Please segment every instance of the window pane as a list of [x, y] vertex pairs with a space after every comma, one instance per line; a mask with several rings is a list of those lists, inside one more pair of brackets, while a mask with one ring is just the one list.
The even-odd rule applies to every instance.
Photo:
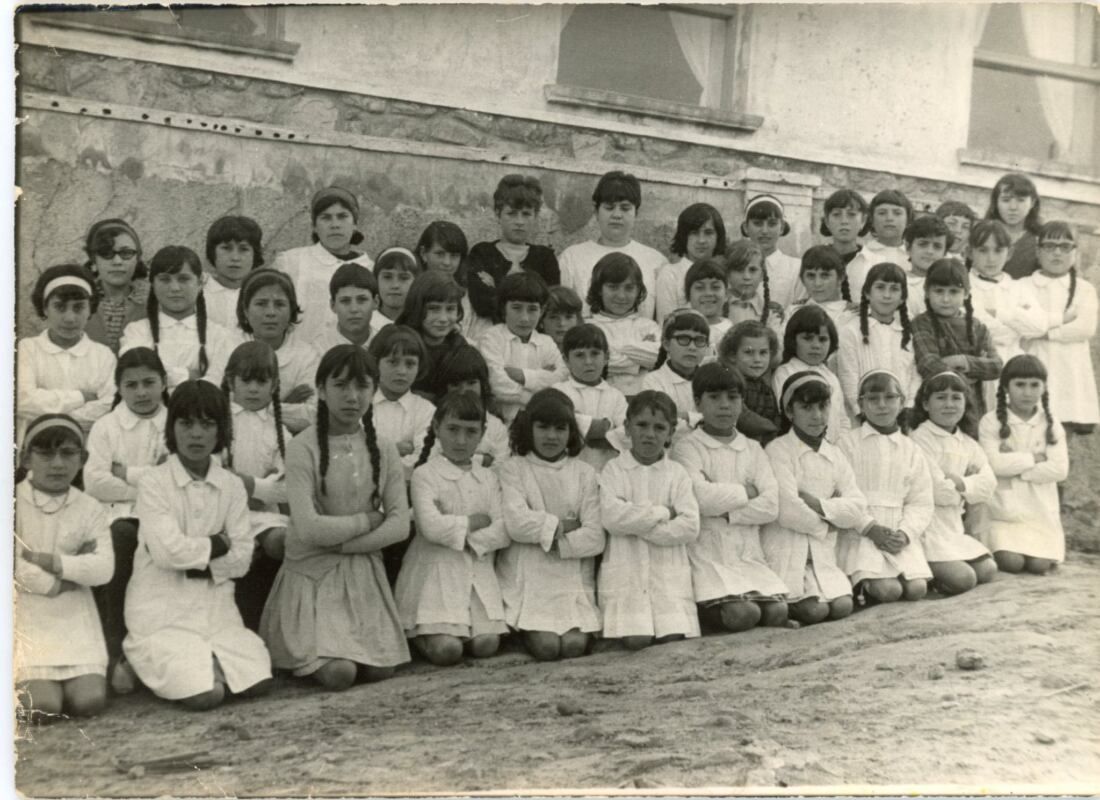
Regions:
[[274, 38], [275, 32], [268, 30], [269, 9], [262, 7], [223, 6], [215, 8], [208, 7], [165, 9], [140, 9], [133, 11], [115, 11], [110, 13], [124, 13], [143, 20], [165, 23], [193, 30], [213, 31], [239, 35]]
[[558, 83], [654, 98], [688, 104], [698, 104], [703, 91], [703, 83], [695, 77], [667, 11], [637, 7], [604, 5], [590, 6], [578, 5], [572, 13], [562, 32], [559, 55]]

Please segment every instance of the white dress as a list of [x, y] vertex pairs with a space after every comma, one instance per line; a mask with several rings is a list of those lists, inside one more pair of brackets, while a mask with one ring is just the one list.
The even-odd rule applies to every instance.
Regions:
[[[891, 578], [901, 576], [908, 580], [932, 578], [932, 574], [924, 555], [922, 541], [935, 510], [931, 472], [925, 456], [916, 444], [899, 431], [889, 434], [879, 433], [867, 422], [841, 437], [838, 446], [850, 462], [858, 484], [867, 501], [868, 515], [861, 525], [840, 532], [837, 549], [837, 562], [854, 584], [866, 579]], [[872, 521], [887, 528], [905, 531], [910, 543], [895, 555], [879, 549], [862, 531]]]
[[[597, 476], [590, 466], [575, 458], [565, 457], [550, 463], [532, 453], [525, 456], [515, 456], [502, 463], [498, 470], [503, 496], [502, 509], [505, 529], [512, 543], [498, 553], [496, 565], [507, 623], [513, 628], [525, 631], [543, 631], [561, 635], [573, 629], [592, 634], [601, 628], [600, 614], [596, 604], [595, 557], [604, 551], [605, 535], [601, 522]], [[577, 520], [581, 526], [567, 533], [560, 531], [563, 520]]]
[[[698, 538], [700, 525], [699, 508], [687, 473], [682, 466], [664, 457], [650, 466], [641, 465], [628, 450], [608, 463], [600, 475], [600, 502], [602, 519], [608, 538], [598, 577], [598, 597], [604, 620], [603, 636], [607, 637], [684, 635], [690, 638], [700, 636], [700, 628], [693, 594], [688, 546]], [[670, 507], [676, 510], [676, 518], [671, 518]]]
[[[270, 405], [258, 411], [247, 410], [234, 403], [230, 403], [233, 422], [232, 467], [233, 471], [254, 477], [254, 487], [249, 514], [252, 535], [256, 536], [269, 529], [286, 527], [289, 518], [279, 510], [279, 505], [287, 502], [284, 459], [279, 451], [274, 413]], [[284, 427], [284, 446], [291, 442], [290, 432]]]
[[[989, 530], [981, 535], [984, 543], [993, 553], [1000, 550], [1061, 562], [1065, 556], [1065, 539], [1061, 519], [1057, 483], [1067, 478], [1069, 465], [1066, 439], [1056, 416], [1053, 421], [1054, 445], [1046, 444], [1047, 424], [1046, 416], [1040, 407], [1030, 419], [1024, 419], [1007, 409], [1010, 436], [1003, 441], [1000, 437], [1000, 425], [995, 412], [987, 413], [980, 422], [979, 439], [997, 479], [997, 487], [990, 505]], [[1047, 461], [1036, 462], [1035, 454], [1046, 454]]]
[[[835, 561], [838, 529], [858, 526], [866, 519], [867, 503], [857, 484], [851, 466], [841, 451], [825, 440], [817, 451], [805, 443], [792, 430], [768, 444], [765, 450], [772, 466], [779, 489], [778, 519], [764, 526], [761, 532], [761, 543], [768, 564], [784, 582], [791, 602], [812, 598], [828, 601], [851, 594], [852, 590], [847, 576]], [[820, 500], [824, 515], [820, 516], [802, 501], [798, 491], [806, 491]]]
[[325, 328], [332, 326], [335, 316], [330, 307], [329, 283], [335, 272], [342, 264], [350, 262], [360, 264], [368, 269], [373, 269], [373, 262], [365, 253], [351, 259], [340, 259], [333, 255], [319, 242], [309, 246], [295, 248], [278, 253], [272, 266], [288, 274], [294, 282], [297, 299], [302, 311], [297, 329], [304, 340], [310, 342], [317, 340]]
[[583, 303], [583, 315], [588, 318], [592, 312], [586, 301], [595, 265], [603, 256], [613, 253], [623, 253], [633, 258], [639, 265], [647, 295], [640, 305], [638, 312], [642, 317], [652, 320], [654, 316], [658, 273], [666, 263], [666, 259], [660, 252], [633, 239], [624, 247], [612, 247], [601, 245], [594, 241], [588, 241], [568, 246], [558, 258], [561, 275], [561, 284], [575, 291]]
[[[21, 443], [24, 431], [31, 421], [43, 413], [69, 413], [87, 432], [94, 421], [107, 414], [115, 393], [114, 375], [116, 358], [109, 348], [84, 336], [71, 348], [61, 348], [52, 342], [45, 331], [37, 336], [19, 339], [17, 343], [16, 413], [17, 423], [16, 442]], [[83, 391], [95, 392], [95, 400], [85, 401]]]
[[896, 312], [891, 323], [881, 323], [869, 313], [867, 321], [868, 327], [868, 342], [864, 345], [859, 316], [849, 321], [839, 330], [839, 342], [837, 355], [837, 372], [847, 412], [853, 419], [859, 412], [858, 395], [859, 383], [862, 376], [872, 369], [886, 369], [898, 377], [905, 397], [904, 407], [912, 407], [921, 382], [915, 363], [913, 341], [909, 341], [904, 350], [901, 345], [904, 333], [900, 317]]
[[[487, 411], [485, 432], [475, 450], [475, 460], [481, 467], [492, 468], [509, 457], [510, 453], [509, 431], [502, 421], [493, 413]], [[429, 460], [442, 452], [440, 443], [436, 438], [429, 453]]]
[[846, 269], [851, 297], [858, 300], [862, 294], [862, 288], [868, 273], [872, 267], [880, 263], [894, 263], [907, 273], [911, 273], [911, 264], [904, 246], [900, 244], [896, 246], [884, 245], [870, 235], [862, 245], [860, 250], [848, 264]]
[[604, 380], [594, 386], [587, 385], [571, 377], [566, 381], [554, 386], [574, 402], [575, 416], [582, 438], [586, 438], [593, 420], [607, 419], [611, 425], [605, 438], [608, 444], [596, 447], [586, 444], [578, 458], [590, 465], [598, 472], [615, 456], [625, 440], [624, 426], [628, 402], [622, 392]]
[[[140, 482], [135, 512], [139, 522], [139, 540], [125, 602], [125, 619], [128, 633], [123, 645], [126, 657], [141, 681], [160, 698], [179, 700], [213, 690], [215, 679], [213, 658], [217, 659], [231, 692], [239, 693], [272, 676], [270, 658], [262, 640], [244, 626], [234, 598], [234, 581], [248, 572], [253, 552], [246, 493], [240, 480], [212, 460], [204, 480], [193, 479], [174, 454], [163, 464], [152, 469]], [[230, 551], [212, 560], [210, 537], [223, 530], [231, 540]], [[209, 577], [188, 577], [187, 571], [209, 568]]]
[[[723, 442], [697, 428], [673, 446], [671, 457], [685, 468], [691, 480], [702, 518], [699, 539], [688, 546], [695, 602], [701, 603], [727, 598], [770, 599], [786, 594], [787, 586], [767, 564], [760, 541], [760, 526], [776, 520], [778, 512], [778, 486], [768, 458], [758, 443], [738, 434], [730, 442]], [[745, 486], [751, 482], [758, 495], [750, 500]]]
[[[996, 485], [996, 478], [982, 449], [977, 442], [959, 430], [950, 432], [928, 420], [909, 435], [912, 441], [919, 445], [929, 459], [932, 474], [935, 509], [932, 521], [926, 530], [923, 542], [926, 559], [930, 562], [963, 560], [972, 561], [989, 555], [987, 548], [977, 539], [967, 534], [963, 522], [964, 505], [985, 504], [992, 498]], [[944, 476], [948, 472], [961, 476], [966, 490], [960, 495], [951, 481]]]
[[[144, 319], [129, 323], [124, 330], [120, 342], [119, 355], [136, 347], [145, 347], [156, 350], [167, 371], [169, 393], [181, 383], [189, 379], [191, 371], [197, 372], [199, 368], [200, 347], [197, 324], [196, 314], [178, 320], [158, 311], [159, 344], [154, 343], [149, 321]], [[226, 365], [235, 345], [236, 337], [223, 327], [208, 319], [206, 325], [206, 351], [208, 367], [202, 378], [220, 387]]]
[[1069, 274], [1055, 278], [1036, 272], [1022, 280], [1024, 291], [1030, 293], [1047, 315], [1046, 339], [1023, 339], [1023, 350], [1038, 357], [1047, 366], [1051, 411], [1060, 421], [1087, 424], [1100, 424], [1100, 401], [1090, 353], [1090, 340], [1096, 335], [1098, 306], [1096, 290], [1084, 275], [1078, 274], [1073, 304], [1079, 316], [1068, 324], [1062, 324], [1070, 283]]
[[656, 321], [661, 325], [665, 319], [672, 311], [689, 306], [684, 285], [687, 273], [693, 264], [692, 260], [683, 255], [675, 262], [667, 262], [659, 268], [656, 279], [655, 302]]
[[[564, 380], [569, 374], [559, 348], [552, 338], [535, 330], [525, 343], [503, 323], [492, 326], [481, 335], [478, 346], [488, 366], [490, 383], [494, 399], [499, 403], [503, 421], [508, 425], [520, 409], [524, 408], [534, 393]], [[516, 383], [505, 371], [506, 366], [522, 370], [524, 377], [524, 384]]]
[[907, 273], [907, 299], [906, 303], [909, 319], [912, 321], [919, 315], [926, 311], [925, 292], [925, 277], [912, 272]]
[[608, 341], [610, 352], [607, 381], [629, 398], [642, 390], [642, 377], [655, 365], [660, 347], [661, 330], [655, 321], [635, 313], [625, 317], [612, 317], [605, 314], [594, 314], [590, 320], [603, 331]]
[[679, 419], [674, 434], [673, 443], [691, 432], [692, 428], [701, 421], [702, 416], [696, 409], [692, 389], [692, 382], [690, 378], [686, 378], [674, 372], [667, 360], [660, 368], [646, 374], [642, 381], [642, 389], [660, 391], [666, 394], [674, 401]]
[[239, 321], [236, 314], [240, 288], [229, 288], [222, 285], [211, 275], [207, 280], [203, 288], [203, 292], [207, 315], [207, 319], [216, 323], [229, 331], [238, 329]]
[[384, 431], [387, 438], [399, 444], [403, 442], [411, 444], [414, 450], [409, 454], [401, 457], [405, 478], [409, 479], [422, 451], [424, 440], [429, 430], [435, 411], [435, 406], [425, 398], [410, 391], [395, 400], [388, 400], [379, 389], [372, 398], [375, 430]]
[[[1032, 338], [1042, 336], [1047, 330], [1047, 315], [1028, 289], [1028, 284], [1017, 280], [1003, 271], [994, 279], [983, 278], [973, 272], [970, 279], [971, 298], [976, 318], [985, 324], [989, 331], [997, 353], [1005, 364], [1011, 358], [1022, 353], [1021, 338]], [[999, 380], [983, 381], [985, 408], [996, 409], [996, 396]]]
[[798, 301], [804, 299], [808, 296], [806, 291], [800, 280], [801, 260], [786, 254], [777, 249], [765, 259], [765, 266], [768, 277], [770, 299], [784, 308], [789, 318], [792, 306]]
[[[153, 417], [140, 417], [131, 412], [123, 401], [112, 411], [94, 423], [86, 444], [88, 457], [84, 467], [85, 492], [107, 505], [110, 520], [133, 517], [133, 504], [137, 497], [137, 486], [146, 473], [169, 455], [164, 434], [167, 412], [162, 404]], [[114, 462], [126, 467], [126, 480], [116, 477], [110, 470]]]
[[[35, 680], [61, 681], [84, 675], [105, 675], [108, 658], [99, 615], [90, 587], [108, 583], [114, 570], [114, 556], [106, 511], [95, 499], [71, 487], [65, 496], [49, 495], [33, 490], [29, 477], [15, 488], [14, 629], [14, 677], [16, 682]], [[60, 558], [61, 574], [54, 575], [23, 559], [20, 554], [23, 547], [33, 551], [49, 553]], [[57, 594], [62, 579], [76, 585]]]
[[[500, 484], [494, 472], [477, 465], [465, 469], [454, 464], [441, 455], [432, 455], [426, 463], [414, 471], [410, 486], [416, 531], [405, 555], [395, 589], [395, 595], [404, 630], [409, 637], [427, 634], [446, 634], [464, 637], [507, 632], [499, 582], [494, 567], [495, 552], [511, 544], [503, 522]], [[476, 513], [487, 514], [491, 521], [489, 526], [470, 532], [468, 516]]]
[[778, 404], [782, 407], [782, 393], [783, 385], [787, 379], [798, 372], [811, 371], [823, 377], [830, 387], [830, 395], [829, 412], [826, 435], [827, 440], [834, 444], [851, 428], [851, 422], [846, 410], [843, 393], [839, 379], [833, 371], [823, 364], [811, 366], [795, 356], [788, 361], [776, 367], [772, 380], [772, 385]]

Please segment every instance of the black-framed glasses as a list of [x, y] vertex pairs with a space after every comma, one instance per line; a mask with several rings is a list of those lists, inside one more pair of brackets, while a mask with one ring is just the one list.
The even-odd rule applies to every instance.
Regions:
[[1039, 244], [1040, 249], [1049, 253], [1058, 252], [1065, 254], [1069, 254], [1076, 248], [1076, 244], [1072, 242], [1062, 242], [1046, 241]]
[[687, 333], [677, 333], [670, 337], [676, 344], [682, 347], [694, 346], [700, 348], [706, 347], [709, 343], [709, 338], [704, 335], [695, 335]]
[[113, 260], [116, 256], [125, 261], [133, 259], [138, 255], [138, 251], [132, 248], [110, 249], [104, 249], [96, 252], [97, 257], [107, 260]]

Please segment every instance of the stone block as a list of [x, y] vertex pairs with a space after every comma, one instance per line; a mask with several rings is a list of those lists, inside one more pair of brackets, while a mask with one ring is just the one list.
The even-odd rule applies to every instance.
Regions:
[[430, 139], [441, 142], [469, 146], [477, 146], [483, 141], [484, 137], [453, 118], [444, 118], [431, 126], [428, 132]]

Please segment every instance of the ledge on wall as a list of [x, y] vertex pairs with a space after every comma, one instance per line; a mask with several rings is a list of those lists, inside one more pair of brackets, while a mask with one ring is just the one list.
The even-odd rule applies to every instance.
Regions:
[[545, 84], [544, 95], [548, 103], [557, 105], [598, 109], [699, 124], [707, 126], [752, 133], [763, 125], [763, 116], [728, 110], [715, 109], [595, 89], [556, 84]]
[[1091, 168], [1087, 166], [1055, 161], [1048, 161], [996, 151], [964, 148], [957, 151], [959, 164], [993, 168], [1006, 171], [1021, 172], [1046, 178], [1077, 181], [1100, 185], [1100, 168]]

